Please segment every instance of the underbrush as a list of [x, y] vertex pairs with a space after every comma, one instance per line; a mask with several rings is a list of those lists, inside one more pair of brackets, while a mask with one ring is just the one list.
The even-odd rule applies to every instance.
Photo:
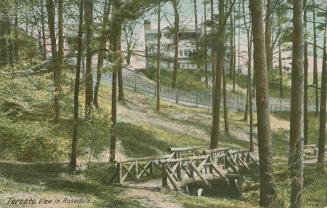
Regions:
[[[73, 76], [71, 69], [72, 66], [66, 66], [62, 78], [62, 91], [60, 103], [60, 111], [61, 117], [58, 122], [54, 122], [53, 93], [53, 78], [51, 73], [29, 76], [19, 76], [12, 78], [4, 77], [0, 77], [0, 95], [3, 99], [0, 102], [0, 158], [6, 160], [32, 161], [67, 160], [70, 153], [70, 145], [72, 136], [73, 97]], [[108, 113], [101, 110], [96, 110], [94, 116], [86, 122], [82, 116], [83, 108], [82, 104], [80, 108], [79, 140], [78, 153], [82, 156], [90, 153], [97, 154], [102, 151], [108, 146], [110, 131], [110, 121]]]

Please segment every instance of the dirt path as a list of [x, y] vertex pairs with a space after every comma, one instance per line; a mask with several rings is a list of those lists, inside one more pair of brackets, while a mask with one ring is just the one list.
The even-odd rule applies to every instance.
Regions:
[[143, 189], [130, 188], [126, 190], [125, 194], [127, 194], [128, 195], [130, 199], [136, 200], [142, 206], [148, 208], [183, 208], [183, 206], [177, 202], [174, 198], [162, 192], [159, 192]]
[[[193, 121], [195, 116], [194, 114], [190, 114], [178, 113], [178, 118], [175, 111], [175, 116], [168, 115], [164, 115], [156, 114], [151, 106], [141, 97], [137, 95], [135, 95], [127, 101], [125, 105], [120, 105], [118, 109], [118, 117], [120, 122], [132, 123], [136, 125], [143, 123], [157, 127], [162, 129], [166, 129], [172, 132], [207, 140], [209, 138], [209, 134], [203, 129], [199, 128], [193, 125], [186, 124], [181, 121]], [[210, 121], [210, 118], [202, 118], [207, 121]]]
[[284, 129], [289, 130], [290, 128], [290, 122], [288, 121], [279, 119], [271, 114], [270, 115], [271, 129], [274, 130]]

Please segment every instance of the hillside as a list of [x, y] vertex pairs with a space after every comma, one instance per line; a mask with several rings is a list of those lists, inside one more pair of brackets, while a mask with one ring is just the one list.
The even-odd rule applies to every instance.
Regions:
[[[110, 128], [110, 105], [111, 91], [109, 86], [102, 87], [100, 97], [100, 109], [95, 110], [95, 115], [90, 122], [86, 122], [82, 119], [78, 153], [78, 171], [71, 173], [67, 166], [72, 128], [68, 125], [72, 120], [72, 91], [69, 87], [72, 75], [66, 70], [65, 77], [65, 94], [62, 103], [62, 117], [57, 125], [52, 122], [51, 105], [51, 97], [47, 90], [51, 87], [51, 76], [46, 74], [30, 77], [17, 77], [3, 85], [3, 89], [11, 89], [1, 104], [2, 113], [0, 137], [11, 139], [1, 145], [2, 151], [0, 166], [0, 198], [7, 199], [14, 192], [16, 197], [42, 197], [51, 199], [68, 197], [79, 198], [88, 198], [93, 202], [84, 207], [155, 207], [184, 207], [188, 208], [199, 207], [255, 207], [258, 194], [258, 179], [248, 179], [244, 192], [244, 200], [231, 200], [224, 198], [193, 197], [178, 193], [168, 193], [157, 190], [140, 190], [106, 185], [113, 165], [108, 163], [109, 157], [108, 151]], [[209, 109], [194, 108], [163, 101], [161, 113], [154, 112], [155, 98], [126, 90], [126, 98], [124, 103], [119, 103], [117, 117], [118, 151], [117, 160], [129, 157], [139, 157], [165, 154], [169, 147], [196, 146], [207, 148], [209, 143], [211, 119]], [[288, 138], [288, 123], [286, 113], [277, 113], [272, 116], [274, 155], [277, 185], [280, 192], [278, 201], [282, 206], [288, 203], [288, 190], [287, 183], [289, 179], [286, 173], [285, 164], [287, 164]], [[230, 113], [230, 135], [222, 132], [219, 142], [219, 147], [242, 148], [248, 148], [248, 128], [246, 123], [242, 121], [243, 113]], [[305, 207], [318, 207], [324, 204], [325, 191], [324, 184], [319, 181], [319, 172], [315, 171], [315, 165], [306, 164], [305, 175]], [[310, 143], [315, 143], [316, 131], [312, 131], [310, 137]], [[317, 127], [316, 118], [312, 115], [309, 123]], [[92, 158], [89, 157], [89, 145], [93, 143]], [[16, 107], [9, 110], [4, 107], [9, 103]], [[1, 207], [6, 207], [5, 201], [0, 201]], [[15, 146], [9, 145], [9, 141], [14, 142]], [[85, 168], [90, 160], [89, 169]], [[5, 152], [16, 152], [16, 154], [9, 154]], [[223, 121], [220, 126], [223, 132]], [[83, 93], [81, 94], [83, 104]]]

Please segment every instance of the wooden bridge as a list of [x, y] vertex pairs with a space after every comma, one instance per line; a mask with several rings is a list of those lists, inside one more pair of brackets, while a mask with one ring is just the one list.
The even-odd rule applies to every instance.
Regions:
[[200, 181], [210, 188], [210, 180], [223, 178], [228, 184], [238, 178], [238, 177], [242, 171], [249, 171], [254, 166], [258, 166], [257, 161], [252, 157], [250, 152], [246, 150], [216, 149], [210, 150], [205, 150], [201, 151], [197, 148], [191, 147], [186, 148], [169, 148], [170, 154], [166, 155], [153, 157], [133, 158], [117, 162], [114, 173], [110, 180], [110, 183], [118, 183], [122, 185], [129, 183], [136, 183], [143, 182], [150, 179], [161, 178], [163, 187], [173, 190], [180, 190], [188, 184], [194, 182]]

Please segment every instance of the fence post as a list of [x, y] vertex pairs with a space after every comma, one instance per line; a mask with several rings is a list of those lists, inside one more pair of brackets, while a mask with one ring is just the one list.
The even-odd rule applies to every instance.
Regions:
[[199, 98], [198, 95], [199, 97], [198, 93], [199, 94], [197, 90], [196, 92], [196, 107], [198, 107], [198, 102]]
[[178, 89], [175, 89], [176, 99], [176, 104], [178, 104]]
[[137, 92], [137, 88], [136, 79], [137, 81], [136, 77], [136, 73], [134, 73], [134, 91]]
[[238, 102], [236, 103], [238, 103], [238, 107], [237, 108], [239, 113], [241, 111], [240, 106], [240, 95], [238, 95], [237, 98], [238, 98]]

